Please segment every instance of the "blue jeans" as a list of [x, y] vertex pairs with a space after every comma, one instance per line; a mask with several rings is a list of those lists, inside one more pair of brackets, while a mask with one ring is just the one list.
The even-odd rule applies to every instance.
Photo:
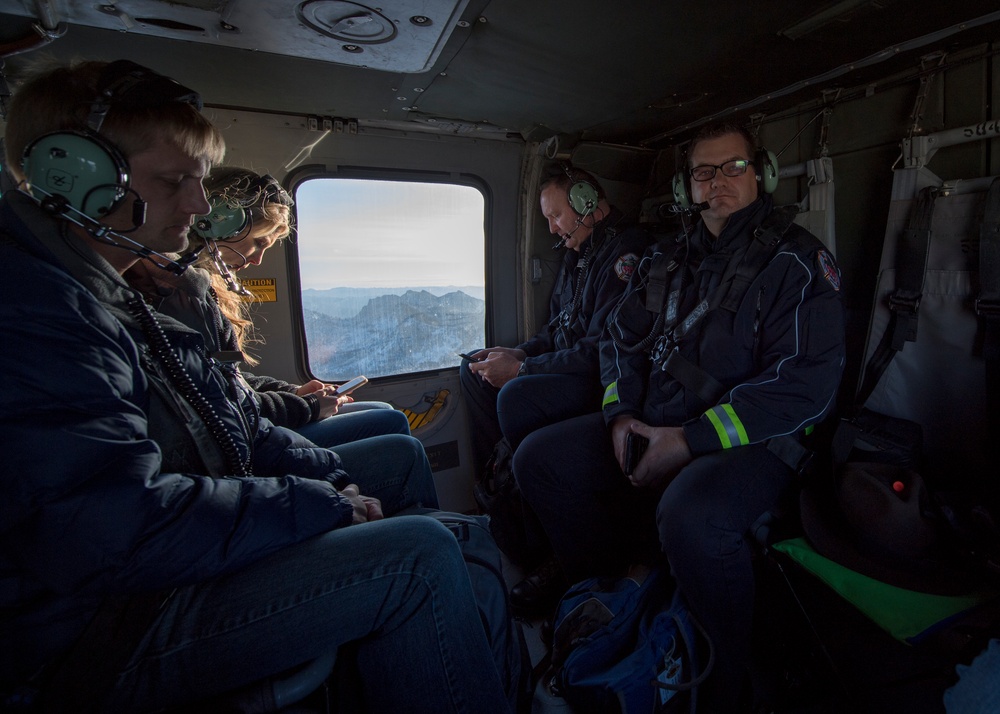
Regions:
[[462, 712], [470, 714], [507, 713], [506, 697], [477, 610], [466, 567], [454, 536], [439, 522], [420, 516], [400, 517], [339, 529], [277, 552], [240, 571], [179, 589], [160, 611], [102, 703], [105, 711], [137, 711], [176, 706], [230, 691], [324, 655], [347, 643], [355, 643], [366, 711], [377, 712]]
[[382, 402], [353, 402], [343, 406], [336, 415], [300, 427], [294, 430], [320, 447], [333, 448], [352, 441], [387, 434], [410, 434], [409, 422], [403, 412], [393, 409], [389, 404]]
[[[412, 436], [399, 434], [387, 434], [345, 443], [334, 449], [342, 461], [345, 470], [353, 483], [358, 484], [361, 495], [372, 496], [381, 500], [384, 514], [388, 516], [412, 506], [438, 508], [439, 504], [430, 465], [422, 443]], [[359, 412], [358, 416], [363, 414], [372, 412]]]

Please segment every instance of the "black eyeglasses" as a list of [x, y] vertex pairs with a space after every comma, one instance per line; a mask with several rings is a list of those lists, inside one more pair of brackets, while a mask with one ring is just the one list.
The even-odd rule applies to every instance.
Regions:
[[728, 177], [737, 177], [743, 175], [752, 164], [752, 161], [742, 159], [728, 161], [721, 165], [713, 165], [705, 164], [694, 167], [689, 170], [690, 176], [695, 180], [701, 182], [710, 180], [714, 178], [717, 170], [721, 170], [723, 174]]

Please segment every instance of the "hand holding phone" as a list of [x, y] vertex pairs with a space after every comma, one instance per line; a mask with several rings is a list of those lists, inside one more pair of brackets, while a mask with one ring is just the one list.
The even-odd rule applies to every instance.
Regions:
[[359, 387], [367, 383], [368, 379], [364, 376], [358, 376], [336, 387], [334, 391], [334, 396], [342, 396], [347, 395]]
[[458, 352], [457, 354], [464, 359], [468, 360], [470, 362], [479, 362], [483, 360], [483, 358], [477, 358], [465, 353]]
[[637, 466], [649, 443], [647, 438], [633, 432], [629, 432], [626, 437], [623, 471], [627, 476], [631, 476]]

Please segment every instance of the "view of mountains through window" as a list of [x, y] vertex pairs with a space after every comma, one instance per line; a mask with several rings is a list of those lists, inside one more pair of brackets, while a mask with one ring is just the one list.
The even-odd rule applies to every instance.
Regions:
[[296, 191], [297, 228], [296, 237], [302, 288], [303, 315], [311, 373], [323, 380], [342, 380], [362, 373], [370, 378], [456, 366], [461, 359], [455, 353], [485, 346], [484, 266], [484, 198], [478, 189], [464, 185], [351, 179], [315, 179], [303, 183]]

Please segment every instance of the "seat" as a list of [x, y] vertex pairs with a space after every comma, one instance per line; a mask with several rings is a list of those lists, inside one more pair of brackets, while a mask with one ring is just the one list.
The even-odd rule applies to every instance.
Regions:
[[[336, 651], [262, 680], [212, 698], [206, 701], [176, 709], [176, 714], [182, 712], [195, 712], [201, 714], [276, 714], [300, 703], [323, 686], [333, 673], [337, 658]], [[328, 698], [324, 696], [324, 703], [314, 710], [329, 713], [330, 706]], [[311, 708], [296, 708], [295, 712], [313, 712]]]
[[[891, 207], [856, 405], [879, 414], [920, 424], [923, 437], [922, 459], [916, 467], [933, 491], [979, 487], [996, 473], [987, 446], [994, 424], [987, 376], [991, 367], [982, 347], [986, 325], [980, 305], [991, 282], [980, 270], [980, 223], [990, 178], [946, 184], [915, 158], [895, 173]], [[955, 679], [955, 665], [982, 649], [982, 639], [997, 623], [997, 589], [983, 586], [950, 598], [906, 590], [863, 575], [822, 556], [803, 538], [776, 540], [766, 530], [759, 534], [774, 578], [766, 595], [784, 607], [785, 620], [796, 620], [799, 651], [791, 659], [819, 674], [835, 710], [943, 712], [942, 693]]]

